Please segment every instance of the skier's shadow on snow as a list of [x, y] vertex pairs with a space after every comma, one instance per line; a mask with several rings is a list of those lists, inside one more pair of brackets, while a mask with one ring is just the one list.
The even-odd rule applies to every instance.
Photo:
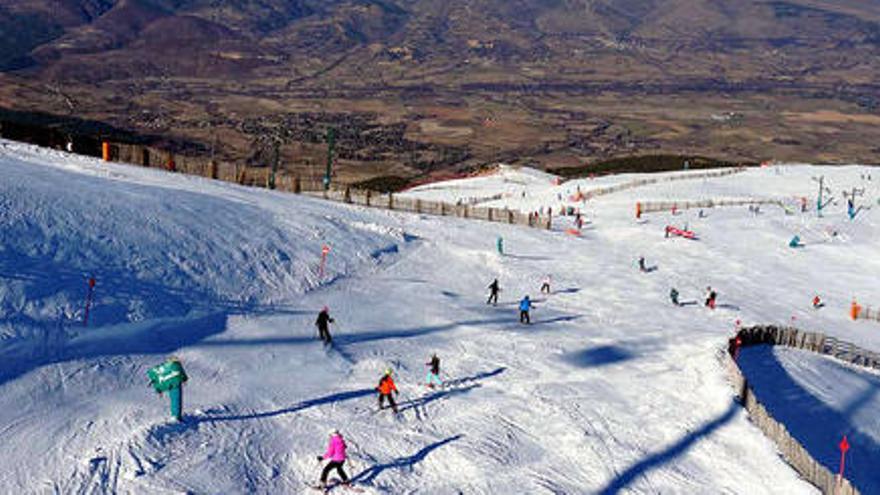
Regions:
[[[466, 394], [483, 385], [474, 382], [497, 376], [506, 371], [507, 367], [500, 367], [494, 370], [480, 373], [470, 376], [449, 380], [444, 383], [444, 388], [437, 391], [418, 398], [405, 401], [400, 404], [400, 412], [421, 407], [441, 399]], [[458, 388], [449, 388], [447, 387], [460, 387]], [[462, 386], [466, 384], [470, 385]]]
[[410, 468], [422, 461], [432, 452], [450, 443], [458, 440], [462, 438], [463, 434], [459, 434], [440, 441], [427, 445], [411, 456], [397, 458], [385, 463], [377, 463], [355, 475], [351, 481], [367, 484], [372, 483], [380, 474], [389, 469], [397, 469]]
[[508, 254], [504, 254], [503, 257], [508, 258], [520, 260], [535, 261], [548, 261], [552, 259], [545, 256], [523, 255]]
[[188, 427], [203, 423], [256, 420], [296, 413], [307, 409], [324, 405], [337, 403], [365, 397], [372, 395], [375, 391], [371, 388], [334, 393], [329, 395], [303, 401], [289, 407], [270, 411], [249, 413], [245, 414], [215, 414], [207, 413], [203, 415], [186, 415], [184, 424]]
[[[473, 326], [478, 327], [496, 325], [510, 322], [514, 317], [492, 318], [476, 320], [467, 320], [439, 325], [409, 328], [396, 330], [372, 331], [367, 331], [333, 335], [334, 349], [342, 353], [347, 354], [344, 349], [346, 346], [384, 340], [414, 338], [442, 332], [465, 326]], [[310, 336], [272, 337], [249, 339], [217, 339], [205, 340], [198, 343], [199, 346], [251, 346], [274, 345], [305, 345], [317, 342], [317, 338]]]
[[572, 287], [570, 288], [562, 289], [554, 292], [557, 294], [572, 294], [580, 292], [582, 290], [578, 287]]
[[402, 413], [408, 410], [426, 406], [426, 405], [441, 399], [466, 394], [477, 388], [481, 387], [483, 385], [476, 383], [465, 387], [452, 389], [440, 390], [418, 398], [405, 401], [399, 405], [399, 412]]
[[526, 332], [546, 331], [553, 330], [550, 326], [554, 324], [559, 323], [575, 321], [583, 317], [585, 315], [563, 315], [544, 319], [532, 314], [531, 317], [531, 323], [527, 324], [517, 323], [513, 323], [507, 328], [510, 330]]
[[446, 386], [458, 386], [470, 382], [478, 381], [497, 376], [505, 372], [508, 368], [504, 367], [500, 367], [493, 370], [479, 373], [471, 376], [447, 380], [445, 383]]

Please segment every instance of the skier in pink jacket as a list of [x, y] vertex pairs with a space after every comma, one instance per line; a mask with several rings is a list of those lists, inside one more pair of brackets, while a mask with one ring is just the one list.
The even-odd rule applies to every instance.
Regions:
[[350, 483], [347, 475], [343, 469], [343, 466], [346, 460], [346, 444], [341, 434], [338, 430], [335, 429], [330, 432], [330, 437], [328, 447], [324, 455], [317, 457], [319, 461], [329, 460], [328, 464], [323, 469], [320, 480], [322, 487], [327, 488], [327, 479], [331, 470], [336, 469], [341, 478], [344, 485], [348, 485]]

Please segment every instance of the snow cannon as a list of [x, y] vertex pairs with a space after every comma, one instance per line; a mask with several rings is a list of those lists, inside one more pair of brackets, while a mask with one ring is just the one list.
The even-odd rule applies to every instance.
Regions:
[[166, 362], [154, 367], [147, 371], [147, 374], [151, 384], [157, 393], [163, 393], [175, 388], [179, 388], [188, 378], [179, 360], [175, 358], [170, 358]]
[[178, 421], [183, 421], [183, 395], [182, 384], [188, 380], [187, 376], [179, 360], [172, 357], [162, 364], [148, 370], [147, 374], [153, 387], [157, 393], [169, 392], [171, 416]]

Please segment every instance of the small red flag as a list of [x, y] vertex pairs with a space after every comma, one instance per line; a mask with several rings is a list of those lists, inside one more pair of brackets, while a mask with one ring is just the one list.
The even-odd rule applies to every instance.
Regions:
[[847, 439], [846, 435], [845, 435], [839, 444], [839, 449], [840, 449], [842, 453], [846, 453], [850, 448], [850, 445]]

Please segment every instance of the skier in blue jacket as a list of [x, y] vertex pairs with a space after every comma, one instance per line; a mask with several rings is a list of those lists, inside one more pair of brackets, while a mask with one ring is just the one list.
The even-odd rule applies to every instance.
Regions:
[[521, 301], [519, 306], [520, 308], [520, 323], [530, 324], [530, 318], [529, 313], [532, 304], [529, 296], [527, 294]]

